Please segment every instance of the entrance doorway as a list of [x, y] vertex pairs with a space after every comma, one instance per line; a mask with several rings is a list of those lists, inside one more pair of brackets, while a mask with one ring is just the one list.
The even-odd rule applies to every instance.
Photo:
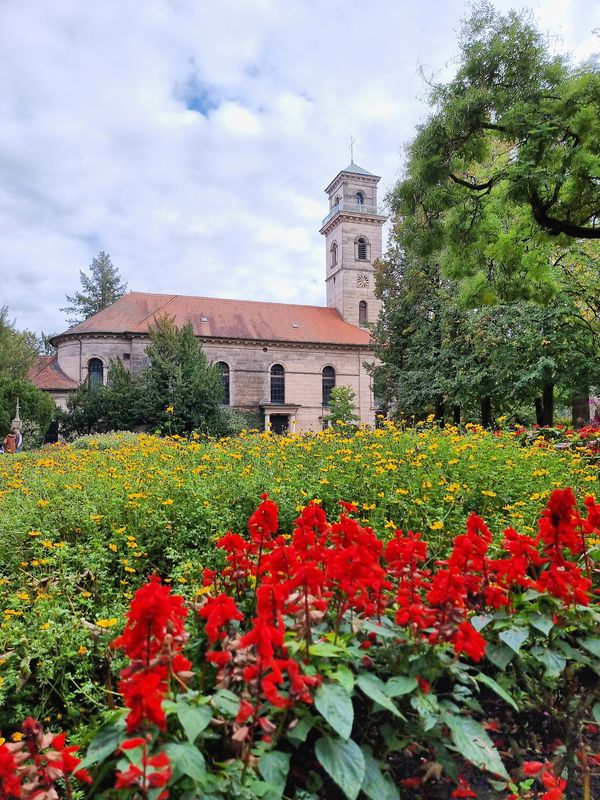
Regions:
[[285, 414], [270, 414], [271, 431], [275, 434], [283, 434], [287, 432], [289, 427], [289, 415]]

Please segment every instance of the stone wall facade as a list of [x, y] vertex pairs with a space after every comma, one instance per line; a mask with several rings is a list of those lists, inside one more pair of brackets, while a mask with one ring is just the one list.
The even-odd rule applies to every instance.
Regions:
[[[327, 415], [327, 408], [323, 406], [322, 375], [323, 367], [333, 367], [337, 385], [350, 386], [356, 394], [357, 411], [363, 424], [374, 425], [376, 412], [370, 377], [364, 364], [375, 361], [372, 352], [366, 347], [309, 345], [241, 340], [229, 341], [200, 339], [210, 363], [224, 362], [229, 366], [230, 386], [230, 407], [248, 410], [262, 409], [267, 427], [270, 414], [283, 414], [289, 417], [289, 429], [298, 432], [318, 431], [323, 427], [323, 417]], [[78, 382], [87, 380], [89, 360], [99, 358], [104, 366], [104, 382], [111, 362], [120, 359], [129, 370], [136, 371], [146, 364], [145, 349], [149, 341], [146, 336], [112, 335], [98, 334], [65, 341], [59, 345], [58, 356], [60, 367], [67, 376]], [[275, 363], [283, 366], [285, 373], [285, 389], [284, 406], [280, 409], [271, 403], [270, 386], [270, 370]]]

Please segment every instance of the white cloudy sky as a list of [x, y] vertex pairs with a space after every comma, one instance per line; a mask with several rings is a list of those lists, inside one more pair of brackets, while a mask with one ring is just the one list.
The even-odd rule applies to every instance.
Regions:
[[[394, 184], [402, 169], [402, 149], [425, 112], [424, 87], [418, 69], [445, 74], [451, 69], [459, 20], [466, 12], [466, 0], [61, 0], [0, 0], [0, 305], [7, 304], [19, 327], [54, 332], [65, 329], [64, 297], [79, 287], [78, 274], [100, 249], [107, 251], [132, 290], [324, 304], [324, 243], [317, 230], [328, 206], [322, 189], [349, 161], [348, 136], [356, 137], [355, 162], [382, 176], [381, 195]], [[558, 34], [558, 47], [582, 58], [599, 48], [600, 4], [595, 0], [496, 0], [496, 8], [531, 6], [541, 28]]]

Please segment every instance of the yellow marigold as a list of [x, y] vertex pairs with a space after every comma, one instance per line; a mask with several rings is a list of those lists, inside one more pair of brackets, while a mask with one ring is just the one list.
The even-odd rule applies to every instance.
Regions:
[[27, 535], [33, 537], [41, 536], [42, 535], [41, 531], [33, 530], [34, 531], [29, 531]]
[[40, 627], [40, 630], [47, 630], [50, 628], [50, 624], [49, 622], [45, 622], [47, 623], [43, 623]]
[[443, 529], [444, 525], [444, 523], [443, 522], [438, 520], [439, 521], [435, 521], [428, 526], [432, 530], [439, 530]]
[[481, 494], [488, 497], [495, 497], [497, 496], [496, 493], [490, 490], [483, 490], [482, 489]]
[[162, 505], [169, 506], [167, 505], [172, 505], [174, 502], [174, 500], [170, 498], [168, 498], [162, 502]]
[[40, 499], [37, 501], [37, 505], [41, 508], [46, 507], [48, 504], [49, 506], [49, 501], [44, 499]]
[[109, 543], [108, 546], [108, 547], [112, 552], [116, 552], [118, 548], [117, 549], [117, 545], [113, 543]]
[[21, 732], [15, 732], [11, 735], [11, 739], [13, 742], [17, 742], [21, 741], [24, 737], [24, 734]]
[[105, 619], [100, 619], [95, 622], [97, 626], [105, 629], [110, 628], [114, 626], [118, 623], [118, 618], [107, 618]]
[[87, 654], [88, 651], [86, 647], [82, 645], [83, 646], [80, 646], [77, 652], [77, 655], [83, 655]]

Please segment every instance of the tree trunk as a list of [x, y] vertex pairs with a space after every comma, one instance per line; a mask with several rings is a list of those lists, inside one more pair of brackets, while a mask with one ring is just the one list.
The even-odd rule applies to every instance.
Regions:
[[536, 424], [541, 427], [544, 425], [544, 415], [543, 402], [541, 397], [536, 397], [535, 400]]
[[547, 426], [552, 427], [554, 423], [553, 419], [554, 415], [554, 396], [553, 392], [554, 388], [554, 383], [549, 382], [543, 385], [543, 407], [544, 425]]
[[444, 425], [444, 401], [443, 397], [438, 397], [436, 401], [435, 410], [435, 417], [436, 421], [440, 422], [440, 426], [443, 427]]
[[456, 426], [460, 425], [461, 417], [461, 409], [460, 405], [456, 404], [453, 407], [453, 422]]
[[590, 419], [590, 410], [589, 395], [581, 395], [573, 398], [572, 403], [572, 421], [573, 427], [578, 428], [589, 423]]
[[481, 410], [481, 421], [482, 427], [487, 428], [491, 428], [492, 424], [492, 405], [490, 397], [481, 398], [480, 404]]

